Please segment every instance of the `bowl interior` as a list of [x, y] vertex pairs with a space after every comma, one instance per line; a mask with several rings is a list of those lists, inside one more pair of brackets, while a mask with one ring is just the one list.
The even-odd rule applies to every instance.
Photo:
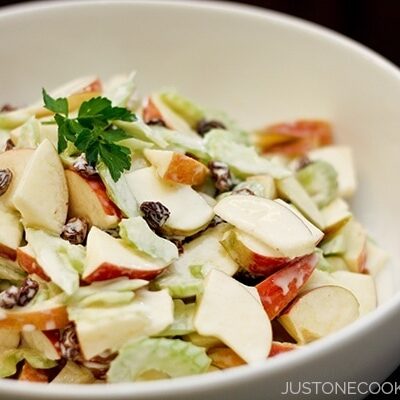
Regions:
[[400, 94], [400, 75], [397, 70], [368, 51], [340, 38], [306, 24], [272, 14], [258, 13], [241, 7], [229, 8], [221, 4], [202, 2], [195, 7], [189, 2], [174, 3], [145, 1], [133, 3], [116, 1], [107, 3], [82, 2], [66, 5], [61, 2], [36, 8], [26, 7], [25, 12], [5, 11], [0, 15], [0, 76], [1, 83], [0, 102], [23, 104], [36, 99], [42, 87], [50, 88], [76, 77], [93, 73], [106, 77], [122, 72], [137, 71], [140, 91], [144, 93], [165, 86], [173, 86], [204, 105], [226, 110], [247, 128], [258, 127], [266, 123], [304, 117], [328, 118], [333, 123], [338, 142], [351, 145], [355, 154], [360, 186], [353, 203], [358, 217], [368, 228], [371, 234], [391, 255], [391, 265], [381, 279], [380, 296], [383, 302], [400, 288], [400, 277], [396, 266], [400, 261], [397, 230], [400, 223], [400, 214], [396, 212], [400, 193], [397, 174], [400, 169], [398, 150], [400, 143], [400, 115], [398, 109]]

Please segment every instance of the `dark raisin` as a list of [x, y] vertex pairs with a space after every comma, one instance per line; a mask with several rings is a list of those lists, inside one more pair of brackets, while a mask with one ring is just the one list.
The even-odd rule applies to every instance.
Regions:
[[88, 231], [88, 225], [87, 221], [82, 218], [75, 217], [70, 219], [69, 219], [65, 225], [61, 234], [61, 237], [66, 240], [73, 244], [81, 244], [85, 241]]
[[28, 304], [36, 295], [38, 291], [39, 287], [39, 286], [38, 282], [30, 278], [26, 278], [19, 289], [19, 295], [17, 303], [20, 306], [24, 306]]
[[202, 119], [197, 123], [196, 127], [196, 131], [202, 136], [203, 136], [210, 131], [214, 129], [226, 129], [226, 127], [222, 122], [215, 120], [210, 120]]
[[106, 379], [106, 374], [110, 367], [111, 362], [117, 357], [117, 353], [111, 353], [109, 354], [103, 354], [96, 356], [89, 360], [84, 360], [80, 363], [88, 369], [89, 369], [96, 379]]
[[19, 288], [15, 286], [10, 286], [9, 288], [4, 291], [0, 294], [0, 306], [1, 308], [10, 309], [17, 305], [18, 303], [19, 292]]
[[160, 119], [151, 119], [146, 122], [147, 125], [159, 126], [163, 127], [167, 127], [164, 121]]
[[299, 159], [297, 167], [297, 170], [300, 170], [306, 167], [312, 163], [312, 161], [305, 155]]
[[140, 209], [143, 214], [143, 217], [146, 221], [152, 230], [156, 231], [163, 226], [168, 219], [170, 215], [170, 211], [162, 203], [158, 202], [147, 201], [140, 204]]
[[220, 224], [226, 222], [223, 219], [216, 215], [215, 215], [213, 219], [211, 221], [208, 226], [208, 228], [214, 227]]
[[1, 107], [0, 112], [8, 112], [17, 110], [17, 108], [16, 107], [12, 105], [7, 103], [8, 104], [5, 104]]
[[86, 160], [86, 159], [83, 154], [73, 163], [73, 168], [81, 175], [88, 178], [92, 176], [97, 174], [95, 167], [91, 166]]
[[0, 196], [4, 194], [8, 189], [11, 183], [13, 176], [13, 174], [11, 170], [7, 168], [5, 169], [0, 169]]
[[78, 361], [82, 360], [81, 352], [80, 351], [80, 347], [74, 324], [71, 323], [65, 327], [61, 335], [60, 342], [60, 349], [62, 357], [74, 361]]
[[226, 192], [230, 190], [233, 184], [230, 172], [228, 165], [222, 162], [218, 161], [210, 161], [208, 165], [210, 170], [211, 176], [215, 183], [215, 186], [220, 193]]
[[255, 275], [251, 274], [250, 272], [243, 268], [241, 268], [234, 274], [233, 278], [234, 278], [240, 282], [248, 286], [254, 286], [261, 282], [265, 279], [265, 276]]
[[178, 249], [179, 255], [183, 254], [184, 253], [183, 240], [174, 238], [169, 238], [170, 241], [175, 244]]
[[6, 142], [5, 146], [4, 151], [8, 151], [13, 149], [15, 146], [11, 139], [8, 139]]

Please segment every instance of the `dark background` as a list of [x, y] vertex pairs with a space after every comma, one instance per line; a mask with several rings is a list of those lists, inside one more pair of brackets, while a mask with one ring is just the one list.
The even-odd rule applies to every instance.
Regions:
[[[263, 7], [296, 16], [322, 25], [339, 32], [371, 48], [400, 66], [400, 0], [266, 0], [262, 1], [252, 0], [239, 2]], [[400, 366], [395, 373], [386, 380], [400, 383]], [[15, 1], [0, 0], [0, 6], [16, 3], [21, 3], [22, 1]]]

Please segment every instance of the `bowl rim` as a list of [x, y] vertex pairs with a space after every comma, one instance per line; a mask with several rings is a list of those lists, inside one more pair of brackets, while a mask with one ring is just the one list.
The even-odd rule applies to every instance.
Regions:
[[[63, 397], [68, 393], [68, 397], [78, 399], [84, 397], [88, 399], [131, 398], [163, 398], [166, 392], [178, 395], [188, 393], [201, 393], [229, 387], [232, 383], [240, 385], [269, 374], [274, 375], [284, 372], [288, 368], [299, 367], [306, 362], [328, 354], [332, 350], [357, 341], [358, 336], [368, 333], [396, 313], [400, 307], [400, 291], [397, 291], [392, 297], [374, 311], [336, 333], [312, 343], [294, 352], [288, 352], [262, 363], [238, 367], [219, 373], [210, 373], [166, 380], [146, 382], [94, 385], [59, 384], [53, 385], [13, 381], [0, 378], [0, 393], [11, 395], [22, 395], [40, 399]], [[84, 0], [80, 1], [70, 0], [39, 1], [6, 6], [0, 9], [0, 24], [7, 19], [54, 9], [95, 7], [99, 5], [113, 7], [124, 5], [144, 7], [166, 7], [217, 12], [262, 20], [313, 35], [331, 45], [342, 47], [384, 70], [400, 83], [400, 71], [393, 63], [367, 47], [341, 34], [319, 25], [302, 19], [259, 7], [222, 1], [198, 0], [187, 1], [183, 0], [112, 0]]]

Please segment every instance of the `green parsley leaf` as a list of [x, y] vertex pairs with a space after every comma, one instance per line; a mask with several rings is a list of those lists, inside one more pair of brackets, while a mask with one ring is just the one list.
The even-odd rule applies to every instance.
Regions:
[[45, 90], [46, 89], [42, 89], [42, 92], [44, 104], [47, 109], [55, 113], [62, 114], [66, 116], [68, 115], [68, 102], [66, 98], [62, 98], [56, 99], [52, 98]]
[[68, 100], [64, 98], [54, 99], [43, 90], [43, 99], [46, 107], [55, 113], [54, 119], [58, 126], [58, 153], [64, 152], [71, 144], [82, 153], [85, 153], [86, 159], [89, 164], [95, 167], [97, 163], [102, 161], [107, 166], [114, 181], [118, 180], [124, 170], [128, 170], [131, 165], [131, 152], [129, 148], [116, 144], [120, 141], [132, 137], [123, 130], [113, 125], [113, 121], [132, 121], [136, 120], [136, 116], [128, 109], [121, 107], [113, 107], [112, 103], [109, 99], [102, 97], [96, 97], [82, 103], [78, 111], [78, 116], [75, 118], [68, 118]]

